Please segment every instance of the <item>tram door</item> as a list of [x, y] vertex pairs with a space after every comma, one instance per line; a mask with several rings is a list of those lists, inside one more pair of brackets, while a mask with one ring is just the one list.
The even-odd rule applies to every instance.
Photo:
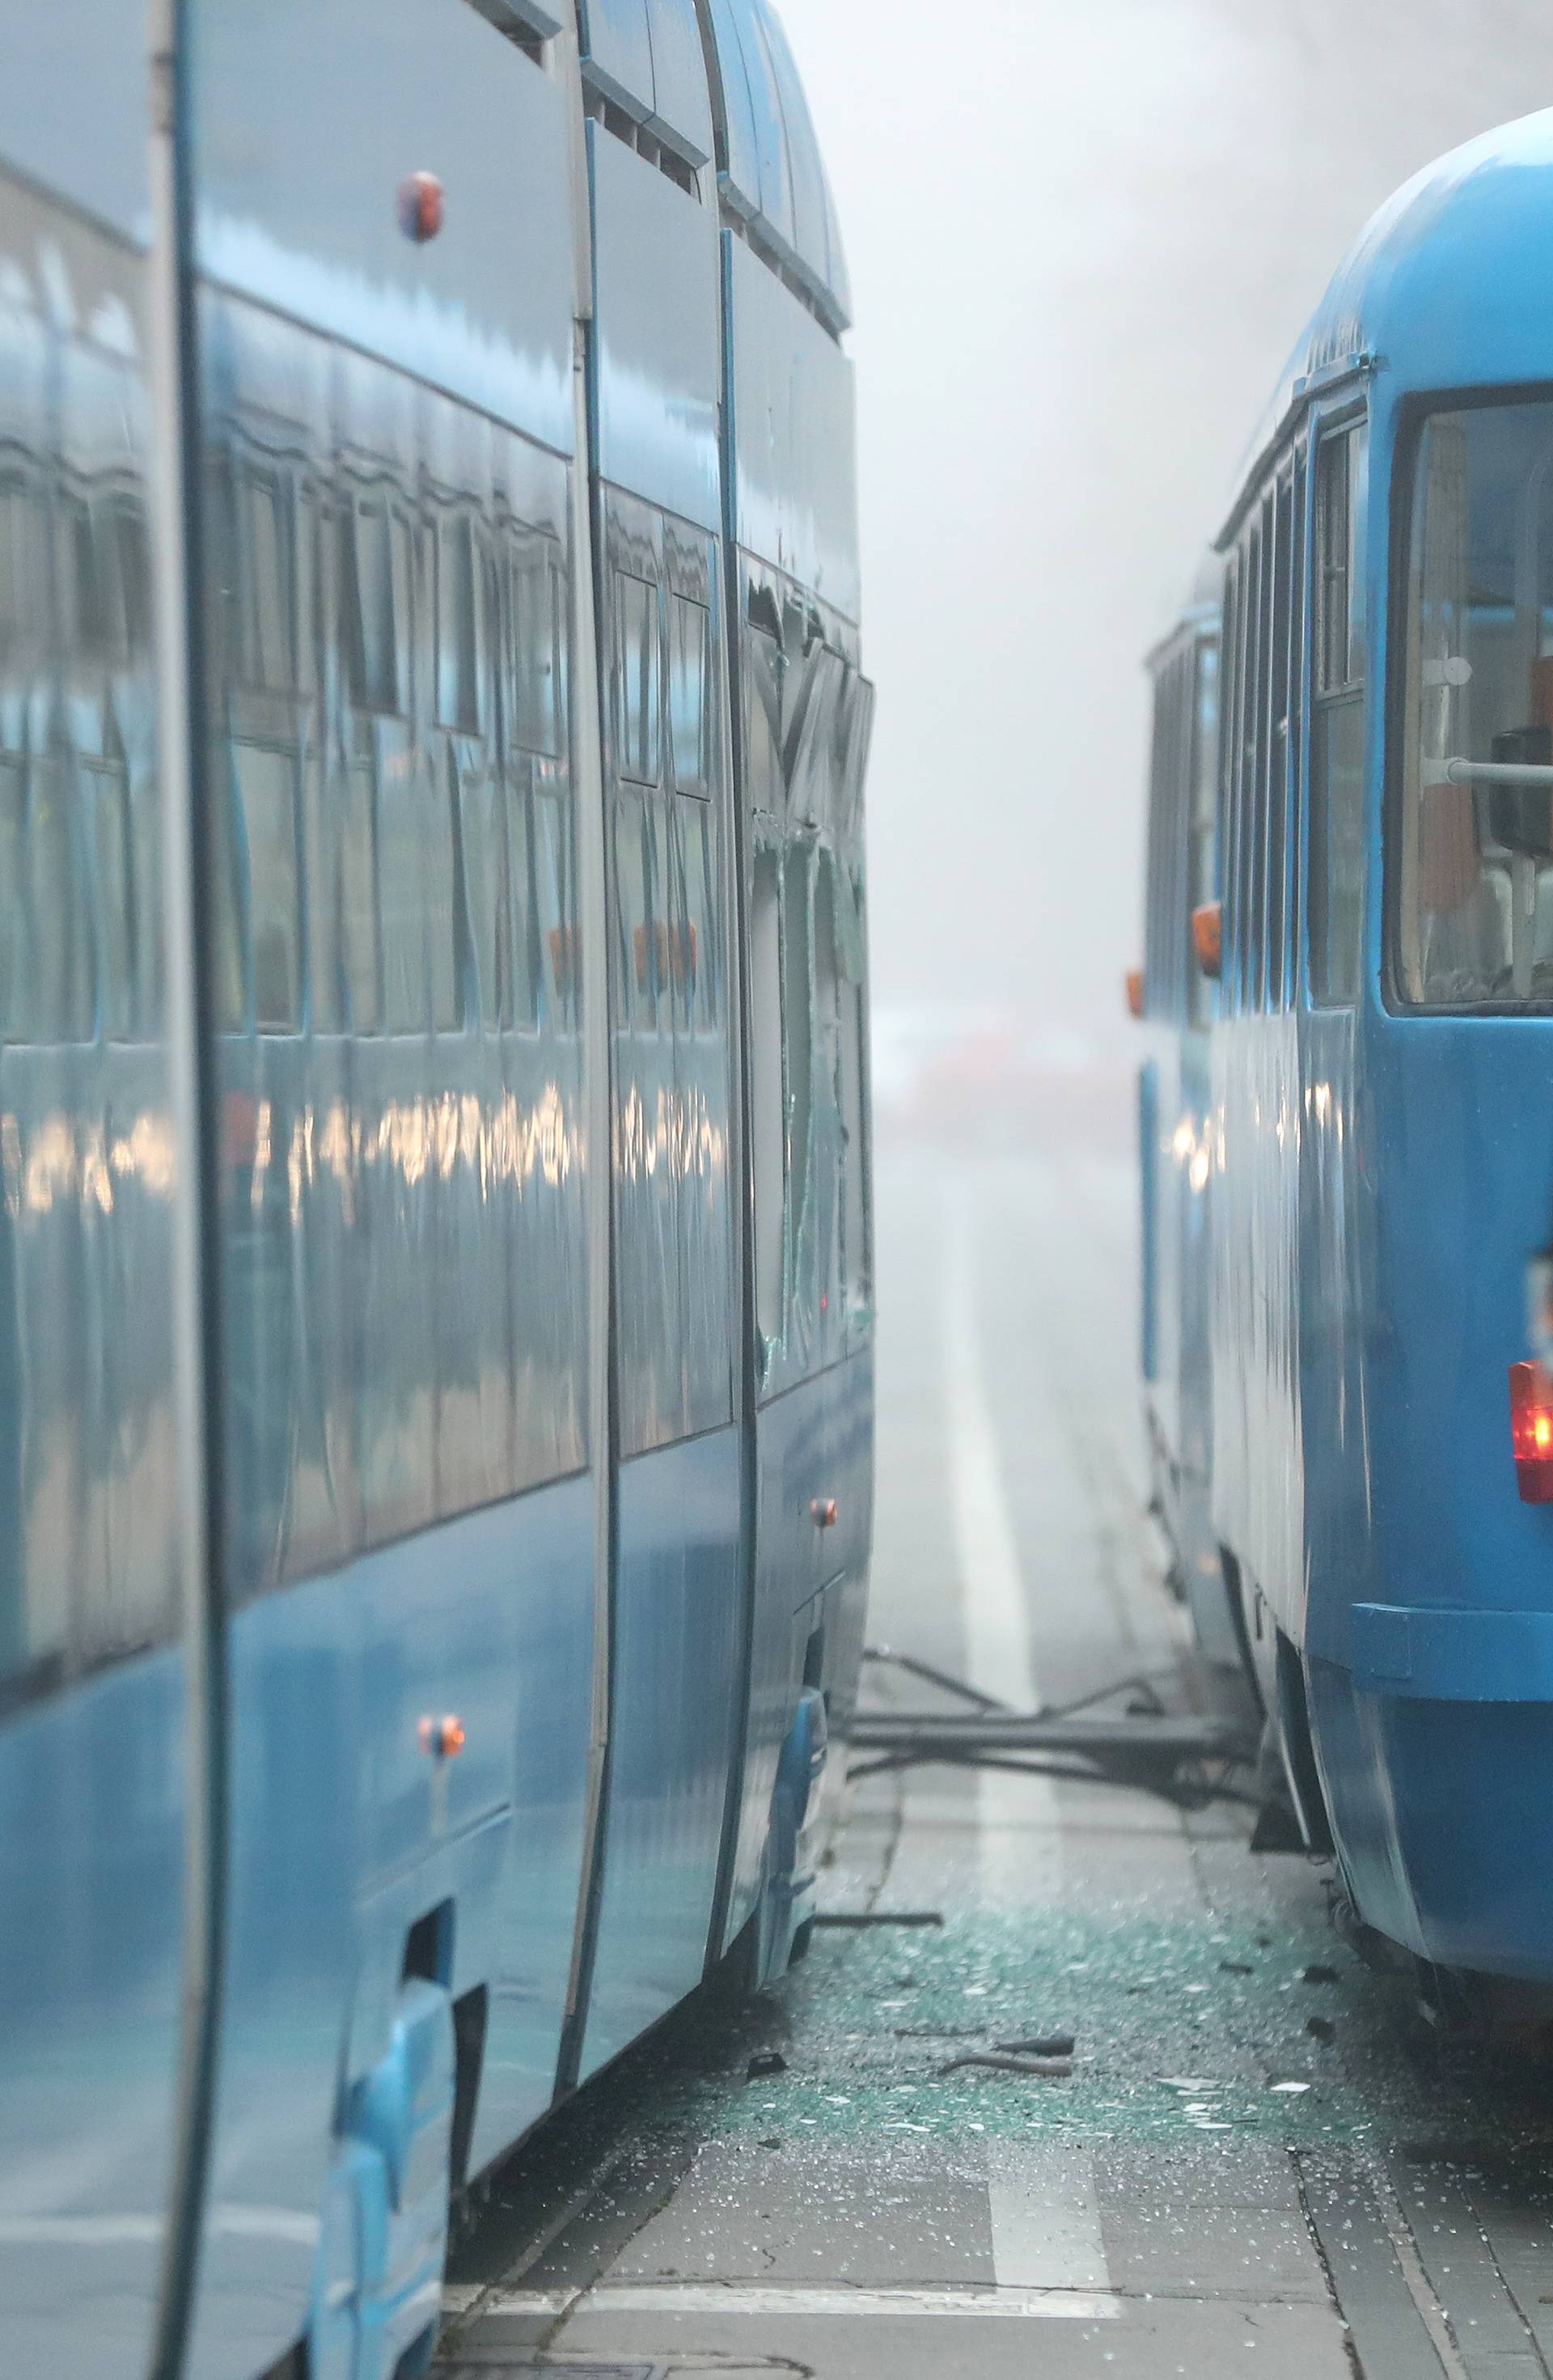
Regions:
[[174, 1184], [159, 905], [158, 780], [150, 561], [145, 12], [104, 0], [60, 0], [53, 7], [10, 12], [0, 97], [0, 2372], [65, 2380], [140, 2380], [152, 2358], [177, 2113], [187, 1685], [179, 1636], [168, 1281]]
[[[610, 1755], [594, 1961], [581, 2070], [596, 2070], [701, 1980], [716, 1898], [742, 1678], [741, 1453], [735, 1417], [736, 1288], [733, 1184], [729, 850], [717, 425], [718, 294], [715, 213], [598, 121], [588, 125], [595, 257], [598, 580], [607, 841], [613, 1206], [613, 1375], [616, 1456]], [[654, 24], [656, 115], [685, 140], [710, 151], [710, 114], [692, 10], [685, 0], [684, 74], [674, 82]], [[614, 59], [615, 82], [628, 82], [634, 61]]]

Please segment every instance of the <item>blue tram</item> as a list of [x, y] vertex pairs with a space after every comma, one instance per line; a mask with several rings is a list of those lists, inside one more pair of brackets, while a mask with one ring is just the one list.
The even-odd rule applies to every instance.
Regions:
[[856, 1687], [870, 1530], [871, 1315], [862, 800], [872, 691], [861, 674], [847, 282], [832, 205], [792, 56], [766, 0], [320, 0], [295, 9], [176, 0], [142, 11], [72, 0], [12, 15], [0, 105], [0, 2370], [72, 2380], [392, 2380], [431, 2359], [452, 2196], [729, 1957], [764, 1982], [807, 1947], [829, 1733], [844, 1732]]
[[[1146, 1363], [1156, 1475], [1184, 1576], [1201, 1588], [1210, 1650], [1231, 1630], [1256, 1679], [1307, 1841], [1332, 1849], [1362, 1924], [1433, 1968], [1480, 1979], [1486, 2001], [1539, 2004], [1553, 1978], [1553, 1888], [1540, 1817], [1553, 1759], [1553, 1428], [1546, 1251], [1553, 1222], [1553, 113], [1476, 141], [1416, 178], [1379, 213], [1340, 270], [1275, 397], [1216, 552], [1222, 601], [1190, 611], [1159, 655], [1145, 984]], [[1177, 672], [1216, 687], [1217, 795], [1211, 802], [1177, 727]]]

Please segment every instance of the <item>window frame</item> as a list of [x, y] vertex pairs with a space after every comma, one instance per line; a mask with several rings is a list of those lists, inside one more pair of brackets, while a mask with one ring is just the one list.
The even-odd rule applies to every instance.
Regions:
[[[1553, 1014], [1553, 1002], [1414, 1002], [1402, 991], [1400, 968], [1403, 901], [1402, 837], [1404, 822], [1409, 588], [1415, 474], [1424, 433], [1430, 417], [1538, 404], [1553, 407], [1553, 379], [1416, 391], [1398, 401], [1387, 494], [1389, 510], [1387, 535], [1387, 625], [1380, 820], [1381, 949], [1378, 978], [1380, 1003], [1386, 1014], [1403, 1021], [1434, 1017], [1537, 1020]], [[1372, 488], [1370, 510], [1371, 536], [1375, 518]]]

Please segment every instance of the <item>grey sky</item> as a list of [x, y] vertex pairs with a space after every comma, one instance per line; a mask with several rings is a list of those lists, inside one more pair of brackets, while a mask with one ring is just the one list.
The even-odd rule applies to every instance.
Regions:
[[1136, 954], [1145, 704], [1139, 661], [1188, 581], [1279, 366], [1348, 239], [1389, 190], [1427, 159], [1486, 126], [1553, 102], [1553, 16], [1544, 0], [1000, 0], [952, 11], [917, 0], [778, 0], [808, 88], [847, 236], [858, 325], [866, 650], [881, 695], [869, 799], [873, 948], [879, 997], [992, 997], [1072, 1026], [1118, 1015], [1121, 969]]

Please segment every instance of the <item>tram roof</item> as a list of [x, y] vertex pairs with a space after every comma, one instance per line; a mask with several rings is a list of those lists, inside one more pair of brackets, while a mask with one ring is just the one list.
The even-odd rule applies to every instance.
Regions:
[[836, 212], [803, 84], [773, 0], [706, 0], [716, 63], [710, 107], [696, 0], [582, 0], [583, 75], [589, 85], [694, 165], [705, 164], [712, 147], [715, 117], [720, 193], [726, 205], [802, 286], [828, 328], [837, 334], [851, 323], [851, 296]]
[[1383, 203], [1344, 257], [1282, 372], [1237, 480], [1236, 502], [1218, 542], [1227, 544], [1268, 459], [1309, 402], [1368, 373], [1388, 378], [1394, 393], [1549, 382], [1553, 370], [1553, 107], [1484, 134], [1426, 167]]

